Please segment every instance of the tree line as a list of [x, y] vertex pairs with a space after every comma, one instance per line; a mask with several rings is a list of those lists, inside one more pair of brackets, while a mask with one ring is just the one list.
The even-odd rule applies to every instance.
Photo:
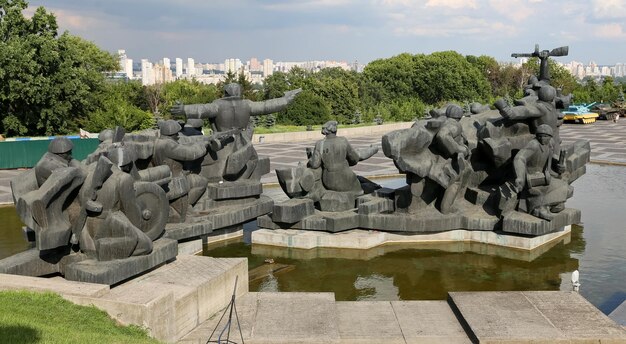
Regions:
[[[436, 52], [431, 54], [403, 54], [370, 62], [361, 73], [333, 67], [314, 72], [295, 67], [288, 72], [277, 72], [266, 78], [264, 85], [252, 84], [241, 74], [228, 73], [224, 81], [216, 85], [206, 85], [194, 80], [178, 80], [163, 84], [144, 86], [138, 81], [116, 81], [107, 78], [107, 73], [119, 69], [117, 57], [101, 49], [94, 44], [67, 32], [59, 34], [55, 16], [40, 6], [29, 19], [23, 13], [29, 4], [24, 0], [0, 0], [0, 132], [9, 136], [28, 135], [48, 135], [74, 133], [80, 128], [95, 132], [118, 124], [132, 131], [153, 127], [157, 118], [168, 118], [168, 108], [178, 100], [186, 104], [211, 102], [223, 95], [223, 85], [234, 81], [243, 85], [245, 99], [266, 100], [282, 96], [285, 91], [298, 88], [304, 89], [289, 107], [276, 115], [276, 123], [294, 125], [317, 125], [332, 119], [344, 124], [378, 121], [410, 121], [421, 116], [431, 108], [453, 101], [462, 105], [477, 102], [491, 104], [499, 97], [512, 98], [521, 97], [523, 88], [530, 75], [538, 73], [538, 60], [531, 59], [520, 67], [510, 64], [503, 64], [488, 56], [465, 56], [453, 51]], [[580, 83], [564, 68], [550, 60], [552, 84], [566, 94], [573, 93], [575, 102], [614, 101], [622, 96], [624, 85], [608, 77], [599, 84], [592, 79]]]

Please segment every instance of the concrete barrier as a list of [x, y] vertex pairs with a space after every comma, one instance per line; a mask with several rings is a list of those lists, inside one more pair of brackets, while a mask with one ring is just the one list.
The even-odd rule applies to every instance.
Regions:
[[[322, 139], [319, 130], [314, 131], [293, 132], [266, 134], [254, 134], [251, 141], [255, 144], [282, 142], [309, 141]], [[394, 130], [410, 128], [414, 122], [399, 122], [397, 123], [393, 123], [380, 125], [349, 128], [343, 128], [339, 127], [337, 135], [347, 137], [351, 137], [375, 135], [381, 136], [381, 135]]]

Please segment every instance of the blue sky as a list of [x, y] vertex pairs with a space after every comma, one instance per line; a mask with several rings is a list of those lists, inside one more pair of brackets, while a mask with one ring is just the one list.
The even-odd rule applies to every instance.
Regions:
[[217, 62], [233, 57], [246, 60], [252, 57], [273, 59], [277, 61], [330, 60], [358, 61], [362, 63], [403, 53], [428, 53], [445, 50], [455, 50], [465, 55], [490, 55], [501, 61], [515, 61], [509, 56], [513, 52], [530, 52], [537, 42], [543, 50], [565, 45], [570, 45], [569, 56], [558, 60], [564, 62], [575, 60], [586, 63], [592, 60], [599, 64], [613, 64], [626, 61], [626, 0], [220, 0], [39, 0], [30, 2], [32, 7], [43, 5], [56, 14], [60, 27], [93, 42], [112, 52], [124, 48], [132, 59], [148, 58], [156, 62], [163, 57], [193, 57], [199, 62]]

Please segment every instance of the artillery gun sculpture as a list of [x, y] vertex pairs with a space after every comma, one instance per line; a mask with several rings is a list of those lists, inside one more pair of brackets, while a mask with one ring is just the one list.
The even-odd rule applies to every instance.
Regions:
[[[241, 99], [239, 84], [226, 85], [226, 97], [213, 104], [184, 106], [178, 105], [173, 109], [174, 114], [187, 114], [189, 120], [185, 131], [175, 120], [161, 121], [159, 131], [141, 134], [126, 134], [122, 128], [104, 130], [99, 136], [101, 143], [82, 163], [72, 159], [72, 142], [62, 136], [51, 141], [48, 151], [34, 168], [12, 180], [13, 199], [20, 218], [26, 226], [25, 231], [33, 243], [33, 249], [0, 260], [0, 272], [32, 276], [59, 274], [70, 280], [113, 285], [177, 258], [178, 242], [206, 236], [216, 230], [239, 230], [243, 224], [271, 211], [274, 202], [262, 193], [261, 176], [269, 171], [269, 159], [258, 156], [251, 143], [252, 131], [248, 125], [250, 116], [281, 110], [288, 105], [299, 91], [288, 92], [285, 97], [257, 103]], [[201, 130], [205, 112], [214, 131], [213, 135], [203, 136]]]

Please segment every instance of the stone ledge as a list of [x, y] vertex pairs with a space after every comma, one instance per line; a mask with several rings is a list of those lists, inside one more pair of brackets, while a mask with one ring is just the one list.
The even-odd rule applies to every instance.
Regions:
[[457, 230], [428, 234], [400, 234], [368, 230], [362, 230], [356, 229], [338, 233], [330, 233], [314, 231], [287, 229], [262, 229], [252, 232], [252, 243], [255, 244], [304, 249], [320, 248], [367, 249], [386, 244], [401, 243], [465, 242], [474, 242], [530, 251], [557, 240], [568, 238], [571, 232], [571, 226], [565, 226], [563, 230], [536, 237], [526, 237], [488, 231], [479, 231]]

